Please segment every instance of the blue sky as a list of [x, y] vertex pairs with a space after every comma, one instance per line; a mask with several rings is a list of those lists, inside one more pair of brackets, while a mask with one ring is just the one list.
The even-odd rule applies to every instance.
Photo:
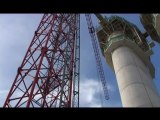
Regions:
[[[37, 28], [43, 14], [0, 14], [0, 52], [1, 56], [0, 61], [0, 102], [0, 107], [2, 107], [7, 96], [9, 90], [11, 86], [16, 75], [17, 69], [21, 63], [27, 49], [30, 43], [32, 38], [33, 38], [34, 32]], [[104, 100], [104, 97], [101, 84], [98, 77], [96, 68], [96, 64], [90, 37], [88, 31], [86, 20], [84, 14], [81, 14], [80, 27], [81, 31], [80, 36], [81, 45], [80, 64], [80, 106], [83, 107], [122, 107], [122, 106], [115, 76], [112, 70], [108, 66], [105, 61], [105, 60], [101, 54], [103, 65], [103, 67], [108, 85], [109, 92], [110, 98], [108, 101]], [[160, 87], [158, 87], [160, 80], [157, 78], [160, 78], [160, 64], [160, 57], [157, 56], [160, 54], [160, 46], [155, 42], [156, 46], [153, 48], [154, 54], [151, 58], [156, 70], [156, 75], [154, 81], [158, 91], [160, 94]], [[138, 14], [115, 14], [122, 17], [123, 17], [127, 20], [136, 24], [141, 31], [145, 31], [144, 30], [140, 22]], [[98, 27], [98, 21], [94, 15], [92, 15], [94, 25]], [[104, 14], [108, 17], [114, 14]]]

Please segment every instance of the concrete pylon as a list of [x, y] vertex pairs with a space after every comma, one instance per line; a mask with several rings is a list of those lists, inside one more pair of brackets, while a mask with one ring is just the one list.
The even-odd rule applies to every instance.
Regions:
[[156, 91], [148, 68], [144, 63], [136, 54], [132, 49], [127, 46], [122, 46], [113, 51], [112, 56], [113, 64], [117, 80], [122, 101], [123, 107], [160, 107], [160, 100], [158, 95]]
[[152, 47], [154, 47], [154, 43], [152, 42], [148, 42], [146, 38], [149, 32], [152, 38], [157, 41], [159, 40], [159, 37], [153, 30], [149, 29], [154, 27], [149, 23], [151, 20], [151, 16], [149, 15], [143, 15], [141, 20], [145, 26], [145, 27], [148, 31], [147, 34], [145, 32], [145, 34], [140, 31], [137, 26], [121, 17], [117, 16], [112, 16], [109, 18], [104, 17], [106, 18], [101, 17], [100, 20], [100, 25], [97, 29], [97, 34], [102, 53], [106, 60], [106, 61], [115, 73], [116, 76], [119, 89], [123, 107], [160, 107], [160, 96], [159, 96], [155, 86], [152, 79], [155, 77], [155, 69], [153, 65], [150, 60], [150, 56], [153, 54]]
[[160, 98], [157, 92], [153, 82], [152, 79], [154, 76], [154, 68], [150, 60], [149, 61], [149, 57], [152, 53], [151, 49], [147, 52], [142, 51], [131, 39], [126, 38], [123, 35], [123, 39], [119, 40], [115, 40], [115, 41], [112, 39], [110, 46], [104, 51], [106, 59], [111, 67], [112, 67], [114, 71], [116, 76], [119, 89], [123, 107], [160, 107]]

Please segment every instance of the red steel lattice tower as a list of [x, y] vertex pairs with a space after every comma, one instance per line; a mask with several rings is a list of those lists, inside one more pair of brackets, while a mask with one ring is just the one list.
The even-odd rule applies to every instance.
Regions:
[[79, 74], [80, 38], [79, 34], [80, 26], [80, 14], [44, 14], [40, 23], [36, 31], [27, 51], [20, 67], [18, 68], [16, 77], [14, 81], [4, 104], [4, 107], [79, 107]]

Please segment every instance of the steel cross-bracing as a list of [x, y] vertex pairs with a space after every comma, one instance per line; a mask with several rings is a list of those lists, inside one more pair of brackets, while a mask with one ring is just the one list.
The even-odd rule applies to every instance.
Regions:
[[79, 80], [80, 46], [80, 14], [44, 14], [31, 42], [23, 60], [20, 66], [17, 71], [17, 74], [4, 104], [4, 107], [79, 107]]
[[92, 44], [94, 52], [96, 63], [97, 68], [99, 77], [101, 81], [104, 93], [105, 99], [108, 100], [109, 98], [108, 90], [106, 81], [102, 65], [100, 54], [97, 41], [95, 31], [91, 17], [91, 14], [85, 14], [86, 19], [88, 27], [89, 32], [91, 37]]

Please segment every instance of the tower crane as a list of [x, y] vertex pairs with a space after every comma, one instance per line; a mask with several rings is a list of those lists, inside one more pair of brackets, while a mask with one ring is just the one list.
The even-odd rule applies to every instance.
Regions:
[[[79, 107], [79, 86], [80, 52], [80, 14], [44, 14], [30, 44], [21, 64], [17, 70], [17, 74], [9, 92], [3, 107]], [[85, 14], [91, 39], [96, 61], [97, 68], [104, 91], [105, 99], [108, 100], [109, 98], [107, 86], [100, 56], [95, 31], [90, 14]]]
[[[102, 85], [104, 93], [105, 99], [108, 100], [109, 98], [108, 90], [107, 85], [105, 78], [104, 72], [103, 69], [101, 60], [99, 51], [97, 42], [96, 37], [95, 31], [91, 17], [91, 15], [89, 14], [85, 14], [86, 20], [88, 25], [88, 29], [90, 34], [93, 48], [96, 61], [96, 64], [98, 72]], [[97, 14], [95, 15], [101, 18], [101, 15]]]

